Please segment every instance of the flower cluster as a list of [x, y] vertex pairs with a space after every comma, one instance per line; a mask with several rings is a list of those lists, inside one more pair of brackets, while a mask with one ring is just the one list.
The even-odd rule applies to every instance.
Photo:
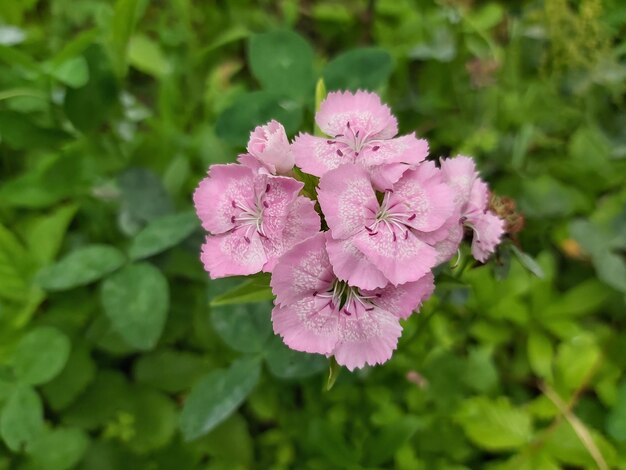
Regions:
[[[412, 134], [397, 137], [397, 120], [374, 92], [331, 92], [321, 104], [315, 120], [325, 137], [301, 134], [290, 144], [282, 125], [275, 121], [254, 129], [245, 154], [239, 156], [239, 164], [211, 165], [207, 177], [201, 181], [194, 195], [195, 208], [204, 228], [209, 231], [200, 256], [211, 278], [271, 271], [271, 287], [276, 297], [272, 317], [274, 329], [291, 349], [335, 357], [338, 363], [350, 369], [386, 362], [391, 356], [402, 330], [400, 320], [408, 317], [434, 292], [433, 268], [455, 256], [466, 233], [472, 233], [472, 255], [483, 263], [495, 249], [504, 233], [504, 222], [489, 210], [489, 189], [479, 176], [472, 159], [464, 156], [441, 160], [439, 165], [428, 159], [428, 143]], [[317, 198], [319, 213], [315, 210], [315, 201], [303, 195], [304, 184], [294, 177], [294, 164], [301, 172], [318, 177]], [[328, 230], [320, 230], [323, 221]]]

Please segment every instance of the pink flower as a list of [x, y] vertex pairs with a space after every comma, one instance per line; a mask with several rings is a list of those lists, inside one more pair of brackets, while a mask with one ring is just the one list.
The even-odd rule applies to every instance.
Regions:
[[205, 268], [212, 278], [216, 278], [234, 275], [247, 275], [262, 271], [271, 271], [278, 257], [297, 243], [319, 231], [321, 222], [314, 208], [314, 202], [298, 194], [304, 185], [292, 178], [261, 174], [245, 166], [234, 164], [210, 166], [208, 177], [200, 182], [194, 194], [194, 204], [202, 225], [209, 233], [203, 246], [201, 257]]
[[337, 362], [351, 370], [368, 365], [380, 364], [390, 359], [402, 330], [399, 320], [408, 318], [434, 290], [433, 276], [429, 273], [417, 281], [396, 287], [389, 285], [381, 289], [361, 290], [338, 279], [334, 273], [324, 245], [329, 233], [320, 233], [295, 246], [281, 257], [272, 274], [271, 288], [276, 296], [275, 307], [272, 312], [272, 320], [275, 333], [280, 335], [287, 346], [298, 351], [335, 356]]
[[396, 120], [386, 105], [382, 104], [377, 94], [357, 90], [355, 94], [348, 92], [337, 92], [329, 93], [316, 115], [316, 122], [319, 127], [328, 137], [317, 137], [307, 134], [299, 134], [292, 146], [296, 163], [303, 171], [319, 177], [345, 163], [358, 163], [368, 169], [374, 184], [378, 190], [387, 189], [400, 178], [405, 171], [424, 160], [428, 153], [428, 143], [422, 139], [418, 140], [414, 134], [393, 138], [398, 132]]
[[446, 181], [454, 191], [454, 200], [456, 208], [455, 215], [447, 226], [449, 232], [445, 240], [437, 247], [440, 253], [440, 260], [449, 259], [458, 248], [463, 236], [463, 227], [471, 228], [474, 234], [472, 244], [472, 256], [483, 263], [495, 250], [504, 232], [504, 222], [489, 210], [489, 190], [485, 182], [481, 180], [476, 170], [474, 161], [470, 157], [458, 156], [454, 158], [441, 160], [441, 169]]
[[454, 212], [453, 192], [443, 181], [441, 173], [432, 162], [424, 162], [415, 169], [406, 171], [398, 181], [378, 199], [367, 170], [356, 164], [345, 164], [324, 174], [320, 180], [318, 198], [332, 237], [327, 242], [328, 253], [335, 272], [339, 278], [359, 288], [370, 289], [384, 286], [389, 282], [395, 285], [416, 281], [429, 272], [436, 264], [437, 252], [432, 245], [444, 238], [447, 234], [436, 232]]
[[254, 169], [264, 169], [271, 174], [288, 174], [294, 166], [294, 157], [291, 150], [291, 147], [283, 126], [278, 122], [273, 120], [264, 125], [256, 127], [251, 134], [247, 147], [248, 154], [240, 155], [239, 162]]

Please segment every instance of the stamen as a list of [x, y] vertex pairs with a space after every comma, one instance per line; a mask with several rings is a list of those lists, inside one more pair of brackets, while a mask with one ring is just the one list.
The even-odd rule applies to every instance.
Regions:
[[372, 231], [373, 233], [373, 229], [367, 226], [364, 226], [364, 227], [367, 231], [371, 233]]
[[411, 215], [408, 219], [408, 221], [411, 221], [415, 219], [416, 218], [416, 214]]
[[336, 152], [339, 156], [343, 156], [343, 152], [339, 149], [338, 148]]
[[327, 144], [331, 145], [336, 143], [335, 141], [331, 140], [327, 140], [327, 142], [326, 140]]
[[235, 222], [235, 216], [231, 216], [231, 220], [230, 218], [232, 224], [236, 223]]
[[237, 205], [234, 199], [233, 201], [232, 199], [231, 204], [233, 208], [237, 208]]
[[397, 237], [395, 231], [392, 231], [393, 239], [394, 243], [395, 242], [397, 241]]
[[251, 243], [250, 238], [246, 236], [244, 236], [244, 240], [249, 244]]
[[369, 311], [373, 311], [374, 309], [374, 307], [372, 307], [364, 309], [369, 312]]
[[350, 123], [348, 120], [347, 124], [347, 128], [350, 129], [351, 128]]
[[408, 238], [408, 234], [409, 234], [408, 230], [407, 230], [404, 235], [404, 239], [407, 240]]
[[344, 137], [344, 134], [338, 134], [334, 136], [336, 137], [334, 138]]
[[263, 206], [266, 208], [270, 207], [268, 206], [270, 205], [266, 202], [268, 201], [263, 201]]
[[314, 297], [318, 295], [318, 291], [314, 291], [313, 294]]
[[266, 185], [266, 191], [264, 192], [268, 193], [269, 192], [271, 187], [269, 183]]
[[343, 310], [343, 311], [345, 315], [350, 316], [351, 316], [351, 313], [346, 309]]
[[378, 231], [374, 232], [369, 233], [370, 236], [374, 236], [378, 234]]
[[355, 134], [355, 138], [356, 136], [358, 139], [360, 131], [361, 130], [357, 130]]
[[372, 149], [372, 151], [378, 151], [380, 147], [381, 146], [376, 145], [378, 146], [374, 146]]

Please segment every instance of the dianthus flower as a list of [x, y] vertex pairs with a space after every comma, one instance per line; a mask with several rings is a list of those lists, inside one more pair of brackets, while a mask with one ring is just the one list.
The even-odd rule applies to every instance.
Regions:
[[291, 171], [294, 165], [294, 158], [291, 147], [283, 126], [275, 120], [273, 120], [262, 126], [258, 126], [251, 132], [247, 147], [247, 154], [240, 155], [239, 159], [240, 163], [257, 170], [261, 169], [273, 175], [286, 175]]
[[437, 252], [432, 245], [445, 237], [447, 233], [440, 233], [438, 238], [433, 236], [454, 213], [454, 194], [448, 185], [444, 183], [440, 170], [431, 162], [424, 162], [414, 169], [409, 170], [388, 190], [377, 194], [367, 170], [356, 164], [346, 164], [328, 172], [320, 179], [318, 198], [332, 237], [328, 241], [328, 253], [335, 272], [337, 276], [355, 286], [366, 289], [382, 287], [389, 283], [397, 285], [418, 280], [430, 271], [436, 264]]
[[479, 261], [484, 262], [494, 252], [504, 233], [504, 221], [489, 210], [489, 189], [476, 170], [474, 161], [470, 157], [462, 156], [441, 160], [441, 170], [447, 183], [454, 191], [455, 216], [451, 218], [451, 222], [443, 229], [449, 231], [445, 239], [437, 245], [440, 261], [448, 259], [456, 252], [463, 237], [464, 227], [471, 229], [473, 233], [471, 250], [473, 257]]
[[315, 118], [318, 126], [328, 137], [318, 137], [307, 134], [300, 134], [292, 145], [296, 163], [303, 171], [319, 177], [345, 163], [356, 163], [367, 169], [376, 188], [380, 190], [387, 189], [400, 178], [405, 171], [423, 161], [428, 156], [428, 145], [425, 140], [416, 138], [414, 134], [394, 138], [398, 131], [397, 122], [387, 106], [382, 104], [377, 94], [362, 91], [354, 92], [333, 92], [322, 102]]
[[201, 257], [205, 268], [212, 278], [252, 274], [262, 271], [271, 271], [278, 257], [298, 242], [320, 230], [320, 219], [314, 209], [314, 202], [298, 194], [303, 187], [302, 183], [292, 178], [264, 174], [242, 165], [211, 165], [207, 177], [201, 181], [194, 194], [195, 207], [203, 227], [209, 232], [203, 245]]
[[271, 286], [276, 298], [272, 316], [274, 332], [283, 338], [286, 345], [295, 350], [334, 356], [338, 364], [346, 366], [350, 370], [387, 361], [391, 356], [402, 330], [399, 320], [406, 318], [432, 294], [434, 287], [432, 274], [428, 273], [415, 282], [407, 283], [396, 287], [392, 285], [377, 289], [363, 290], [338, 279], [334, 272], [326, 250], [327, 233], [318, 234], [298, 244], [281, 257], [272, 274]]

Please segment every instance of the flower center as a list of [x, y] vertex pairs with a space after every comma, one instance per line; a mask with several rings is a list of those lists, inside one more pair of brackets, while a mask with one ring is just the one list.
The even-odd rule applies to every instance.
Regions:
[[354, 313], [358, 318], [358, 314], [364, 311], [368, 312], [373, 310], [375, 306], [372, 300], [380, 297], [380, 294], [370, 296], [362, 294], [359, 289], [349, 285], [344, 281], [336, 279], [328, 290], [320, 293], [316, 291], [313, 295], [317, 298], [326, 300], [329, 307], [337, 313], [342, 313], [347, 316], [352, 316]]
[[327, 144], [336, 146], [336, 154], [343, 157], [346, 153], [354, 153], [354, 157], [358, 157], [360, 152], [362, 152], [366, 147], [371, 147], [371, 150], [375, 152], [379, 150], [380, 146], [376, 144], [380, 141], [378, 140], [370, 138], [370, 133], [366, 133], [359, 130], [355, 131], [349, 121], [346, 122], [346, 129], [343, 133], [335, 135], [333, 139], [327, 140]]
[[370, 236], [377, 236], [381, 228], [386, 228], [392, 234], [392, 238], [394, 242], [400, 237], [406, 240], [412, 227], [408, 223], [416, 218], [416, 214], [407, 211], [405, 205], [398, 201], [391, 201], [393, 191], [389, 190], [384, 195], [383, 200], [373, 222], [364, 227]]
[[244, 239], [247, 243], [251, 243], [250, 236], [255, 232], [263, 237], [267, 238], [263, 225], [263, 220], [264, 210], [268, 208], [270, 204], [265, 200], [265, 196], [270, 190], [270, 185], [266, 184], [265, 190], [256, 194], [254, 203], [250, 205], [247, 201], [235, 200], [230, 201], [235, 212], [231, 217], [231, 223], [234, 225], [233, 230], [244, 229]]

